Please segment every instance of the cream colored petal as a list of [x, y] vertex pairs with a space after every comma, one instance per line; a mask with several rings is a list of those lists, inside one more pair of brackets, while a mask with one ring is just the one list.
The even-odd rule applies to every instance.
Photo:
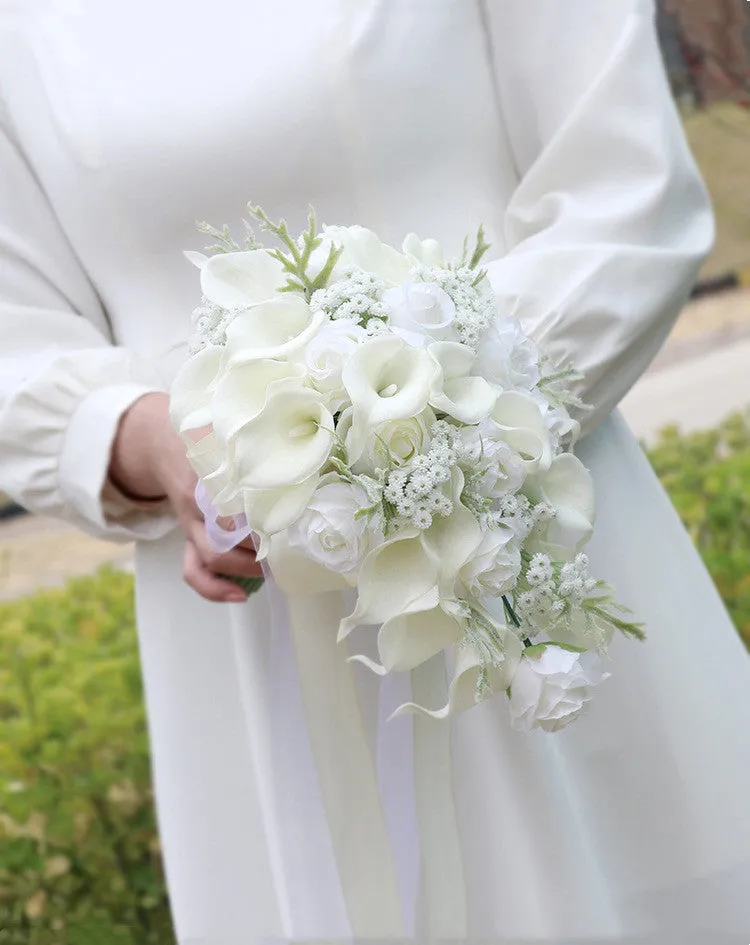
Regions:
[[217, 377], [221, 361], [222, 349], [216, 346], [208, 346], [189, 358], [182, 366], [175, 378], [170, 391], [170, 419], [176, 430], [181, 433], [207, 426], [211, 423], [211, 397], [209, 389]]
[[[403, 704], [394, 712], [392, 717], [409, 713], [418, 713], [440, 720], [464, 711], [478, 704], [476, 688], [481, 668], [481, 663], [473, 648], [466, 646], [457, 646], [455, 652], [455, 665], [453, 678], [450, 685], [448, 701], [445, 706], [437, 709], [431, 709], [412, 703]], [[503, 693], [507, 690], [519, 664], [522, 646], [516, 635], [507, 630], [504, 639], [506, 650], [502, 664], [489, 670], [489, 696]]]
[[301, 389], [305, 370], [286, 361], [270, 359], [261, 359], [233, 365], [219, 377], [214, 387], [211, 403], [211, 415], [214, 429], [221, 438], [228, 441], [247, 423], [253, 420], [261, 413], [269, 398], [276, 391], [287, 387]]
[[273, 489], [301, 482], [318, 473], [329, 456], [333, 440], [334, 421], [318, 393], [307, 389], [298, 390], [282, 387], [271, 394], [262, 412], [252, 421], [244, 425], [234, 438], [237, 478], [242, 487], [255, 490]]
[[207, 259], [201, 266], [201, 286], [204, 296], [210, 301], [226, 309], [243, 308], [271, 299], [286, 282], [286, 276], [280, 263], [265, 250], [255, 250], [246, 252], [220, 253]]
[[359, 457], [372, 426], [391, 420], [416, 416], [427, 406], [431, 384], [437, 369], [435, 363], [424, 350], [410, 347], [401, 339], [392, 335], [383, 335], [370, 340], [356, 350], [344, 368], [342, 379], [353, 406], [353, 421], [350, 436], [350, 459], [355, 462]]
[[339, 629], [339, 639], [343, 639], [358, 625], [379, 625], [396, 616], [405, 612], [415, 601], [424, 600], [426, 595], [431, 595], [432, 604], [426, 602], [425, 607], [435, 606], [438, 598], [439, 563], [423, 546], [417, 529], [409, 529], [372, 550], [365, 559], [360, 570], [358, 588], [359, 595], [354, 612], [348, 617], [342, 620]]
[[387, 244], [383, 243], [373, 231], [360, 226], [343, 227], [339, 226], [324, 226], [322, 235], [345, 248], [340, 263], [342, 268], [357, 267], [381, 276], [389, 282], [397, 284], [406, 280], [410, 274], [409, 262], [405, 256]]
[[433, 239], [421, 240], [415, 233], [410, 233], [405, 238], [402, 245], [402, 249], [404, 254], [425, 265], [430, 266], [443, 266], [445, 261], [443, 251], [439, 243]]
[[302, 482], [282, 488], [270, 490], [243, 490], [244, 510], [249, 523], [255, 531], [263, 535], [273, 535], [291, 525], [305, 510], [317, 486], [319, 478], [316, 474]]
[[437, 369], [431, 388], [430, 403], [433, 408], [447, 414], [464, 423], [471, 424], [478, 423], [490, 414], [497, 399], [497, 392], [484, 378], [470, 375], [475, 363], [475, 353], [465, 345], [451, 342], [435, 342], [427, 350], [436, 363]]
[[457, 378], [444, 381], [442, 390], [431, 394], [430, 403], [432, 407], [466, 424], [476, 424], [487, 418], [492, 411], [498, 396], [496, 390], [483, 378], [476, 376]]
[[455, 617], [445, 612], [439, 605], [427, 610], [417, 610], [413, 604], [408, 610], [385, 622], [378, 633], [378, 646], [380, 658], [385, 669], [399, 671], [412, 670], [460, 639], [463, 629]]
[[265, 358], [284, 358], [301, 348], [315, 335], [325, 318], [324, 312], [313, 313], [308, 304], [301, 297], [289, 294], [256, 305], [234, 318], [227, 327], [225, 353], [225, 367], [244, 362]]
[[474, 516], [459, 500], [464, 484], [464, 477], [459, 469], [453, 469], [451, 489], [454, 503], [453, 512], [448, 517], [435, 516], [433, 523], [422, 535], [422, 541], [431, 556], [439, 562], [441, 595], [448, 600], [454, 595], [459, 571], [479, 546], [482, 540], [482, 531]]
[[529, 473], [543, 471], [549, 468], [552, 458], [552, 448], [549, 433], [538, 405], [530, 395], [517, 391], [505, 391], [499, 395], [491, 415], [493, 421], [505, 442], [521, 456]]

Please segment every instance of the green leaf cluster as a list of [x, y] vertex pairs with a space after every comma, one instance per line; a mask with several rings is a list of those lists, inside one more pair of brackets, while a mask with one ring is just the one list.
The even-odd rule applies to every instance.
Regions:
[[666, 428], [648, 454], [654, 469], [660, 478], [710, 572], [743, 640], [750, 648], [750, 413], [733, 415], [714, 430], [684, 435], [675, 427]]
[[1, 945], [168, 945], [173, 941], [153, 809], [148, 749], [134, 622], [131, 576], [105, 569], [94, 576], [75, 580], [66, 586], [0, 606], [0, 928]]

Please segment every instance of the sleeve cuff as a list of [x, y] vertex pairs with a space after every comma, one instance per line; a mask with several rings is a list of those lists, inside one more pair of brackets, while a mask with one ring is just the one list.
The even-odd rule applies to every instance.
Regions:
[[82, 517], [93, 524], [109, 538], [126, 541], [156, 539], [169, 532], [176, 525], [167, 502], [139, 503], [128, 499], [109, 483], [107, 477], [112, 446], [121, 416], [141, 397], [158, 389], [138, 384], [122, 384], [95, 389], [83, 399], [72, 416], [67, 427], [58, 468], [60, 490], [66, 502]]

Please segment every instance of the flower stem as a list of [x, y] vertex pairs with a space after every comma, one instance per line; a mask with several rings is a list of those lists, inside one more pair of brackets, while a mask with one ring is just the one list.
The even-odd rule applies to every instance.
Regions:
[[243, 577], [227, 575], [221, 575], [221, 577], [234, 583], [244, 590], [249, 596], [259, 590], [264, 583], [264, 577]]
[[[507, 596], [503, 594], [502, 599], [506, 615], [516, 629], [520, 629], [521, 625], [521, 622]], [[531, 647], [532, 644], [528, 636], [522, 640], [526, 647]]]

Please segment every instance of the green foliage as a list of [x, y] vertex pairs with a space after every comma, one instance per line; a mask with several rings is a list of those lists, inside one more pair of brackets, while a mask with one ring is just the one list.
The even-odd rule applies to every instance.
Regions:
[[750, 414], [737, 414], [712, 431], [683, 435], [675, 428], [666, 428], [649, 457], [706, 564], [746, 644], [750, 647]]
[[[131, 577], [105, 569], [94, 576], [73, 581], [66, 587], [0, 606], [0, 945], [168, 945], [173, 942], [153, 814], [147, 742], [134, 626]], [[750, 417], [735, 416], [714, 431], [684, 436], [674, 429], [666, 430], [649, 456], [705, 560], [746, 642], [750, 645]]]
[[132, 607], [132, 578], [105, 569], [95, 576], [72, 581], [69, 586], [0, 606], [0, 938], [2, 945], [163, 945], [173, 942], [153, 815], [147, 741]]

